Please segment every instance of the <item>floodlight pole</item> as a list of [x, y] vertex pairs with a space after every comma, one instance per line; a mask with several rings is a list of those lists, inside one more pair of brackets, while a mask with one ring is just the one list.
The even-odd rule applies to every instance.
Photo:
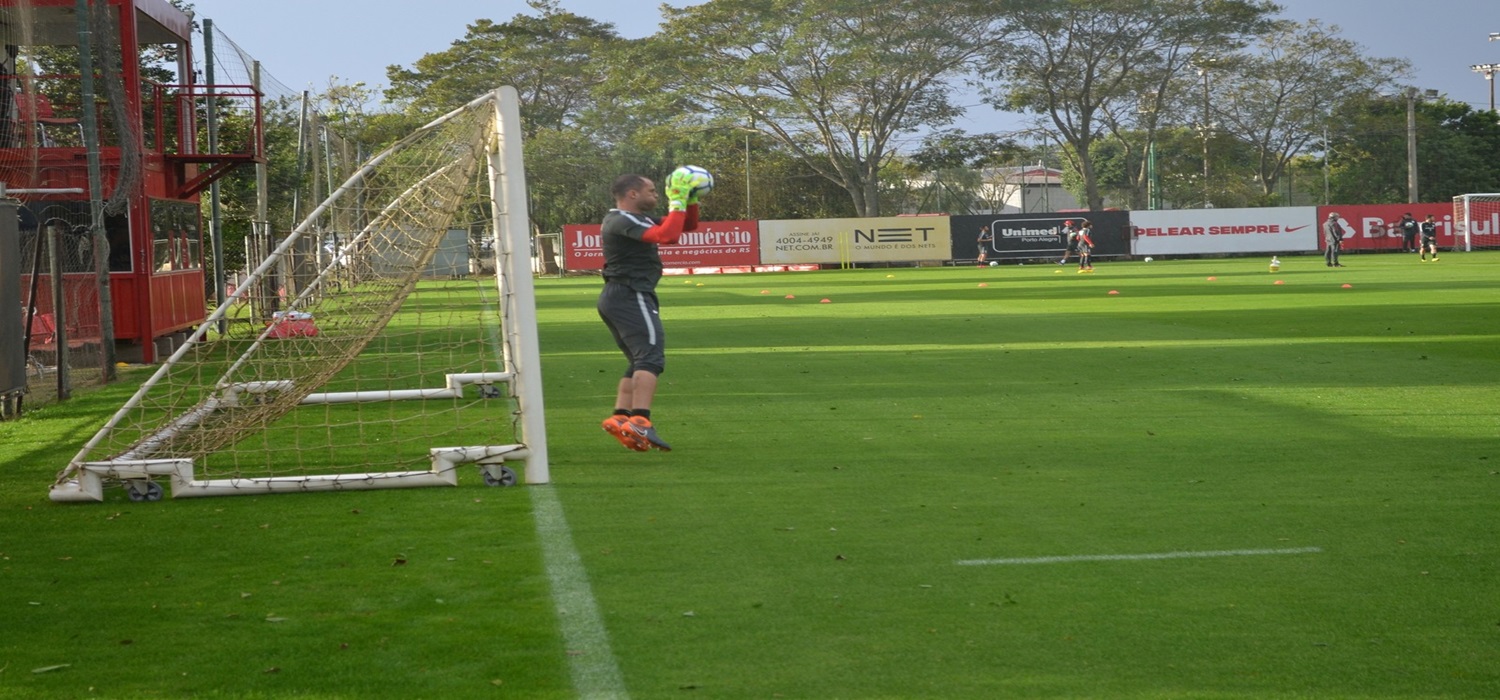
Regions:
[[1408, 169], [1408, 203], [1415, 203], [1419, 202], [1418, 191], [1417, 156], [1416, 139], [1417, 129], [1416, 125], [1415, 108], [1418, 91], [1414, 86], [1407, 89], [1407, 147]]
[[1482, 64], [1472, 65], [1471, 68], [1474, 72], [1482, 74], [1489, 84], [1489, 108], [1492, 113], [1496, 111], [1496, 107], [1494, 77], [1495, 72], [1500, 71], [1500, 63], [1490, 63], [1488, 64]]
[[1198, 64], [1198, 74], [1203, 78], [1203, 115], [1202, 132], [1203, 182], [1204, 208], [1212, 208], [1210, 177], [1209, 142], [1212, 130], [1211, 123], [1211, 105], [1209, 69], [1212, 65], [1212, 60], [1206, 60]]

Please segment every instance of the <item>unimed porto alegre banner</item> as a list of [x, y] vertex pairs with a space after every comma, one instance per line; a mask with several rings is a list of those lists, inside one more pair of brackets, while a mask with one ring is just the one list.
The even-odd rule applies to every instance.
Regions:
[[1066, 236], [1063, 232], [1064, 223], [1071, 220], [1076, 224], [1086, 218], [1093, 223], [1094, 256], [1104, 257], [1129, 255], [1130, 251], [1128, 235], [1129, 213], [1121, 210], [1085, 213], [1053, 213], [951, 216], [953, 245], [950, 255], [955, 261], [972, 260], [978, 258], [980, 227], [989, 226], [993, 238], [986, 256], [990, 259], [1061, 258], [1066, 247]]

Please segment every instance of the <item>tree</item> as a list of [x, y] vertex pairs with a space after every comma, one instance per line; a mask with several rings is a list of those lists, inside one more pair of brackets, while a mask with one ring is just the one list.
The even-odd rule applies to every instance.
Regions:
[[[1331, 202], [1408, 202], [1406, 96], [1361, 96], [1336, 108], [1329, 138]], [[1500, 178], [1500, 165], [1492, 155], [1500, 151], [1500, 124], [1493, 112], [1473, 110], [1469, 105], [1441, 99], [1416, 102], [1416, 138], [1420, 197], [1424, 201], [1445, 201], [1465, 192], [1493, 191]]]
[[1144, 116], [1148, 146], [1160, 115], [1156, 109], [1140, 110], [1143, 95], [1160, 105], [1169, 103], [1183, 73], [1195, 62], [1243, 44], [1245, 37], [1264, 28], [1277, 6], [1264, 0], [1037, 0], [1015, 5], [1008, 16], [1008, 41], [994, 43], [986, 74], [1001, 83], [990, 91], [989, 101], [997, 107], [1032, 112], [1046, 122], [1057, 139], [1068, 146], [1072, 166], [1082, 178], [1085, 201], [1090, 209], [1102, 209], [1105, 201], [1095, 171], [1093, 143], [1108, 132], [1125, 130], [1135, 116]]
[[1424, 128], [1419, 128], [1418, 141], [1419, 193], [1423, 201], [1446, 201], [1457, 195], [1468, 193], [1495, 192], [1500, 181], [1500, 120], [1494, 112], [1475, 109], [1468, 104], [1442, 99], [1419, 104], [1419, 115]]
[[1254, 146], [1254, 176], [1259, 186], [1263, 203], [1272, 204], [1278, 183], [1291, 160], [1320, 139], [1333, 107], [1359, 95], [1368, 95], [1393, 87], [1397, 78], [1409, 73], [1409, 63], [1403, 59], [1365, 57], [1355, 42], [1338, 36], [1338, 28], [1313, 20], [1304, 24], [1289, 22], [1261, 38], [1254, 52], [1246, 55], [1229, 70], [1217, 72], [1217, 95], [1212, 112], [1219, 128]]
[[502, 85], [515, 86], [520, 94], [523, 137], [529, 138], [542, 128], [559, 129], [571, 123], [593, 100], [592, 88], [602, 82], [613, 63], [602, 59], [622, 41], [611, 25], [561, 10], [557, 0], [528, 0], [527, 5], [540, 15], [518, 14], [503, 25], [483, 18], [468, 26], [466, 35], [441, 52], [427, 54], [415, 61], [411, 69], [390, 65], [386, 71], [391, 84], [384, 94], [389, 101], [405, 103], [410, 110], [426, 114], [440, 113], [462, 105]]
[[758, 131], [787, 149], [814, 171], [847, 191], [858, 216], [880, 215], [879, 171], [893, 153], [897, 137], [950, 123], [958, 111], [949, 99], [948, 80], [966, 73], [992, 37], [996, 22], [985, 3], [968, 0], [937, 4], [918, 0], [713, 0], [683, 9], [668, 9], [673, 19], [651, 42], [654, 54], [666, 62], [660, 87], [682, 102], [683, 107]]
[[926, 170], [949, 168], [983, 168], [1007, 163], [1022, 155], [1025, 149], [1011, 137], [1000, 134], [990, 133], [970, 135], [960, 129], [948, 131], [936, 131], [924, 138], [921, 145], [909, 158], [916, 167]]

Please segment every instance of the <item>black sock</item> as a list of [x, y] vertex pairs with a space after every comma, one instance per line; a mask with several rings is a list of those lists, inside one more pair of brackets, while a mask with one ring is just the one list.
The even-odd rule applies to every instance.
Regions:
[[634, 416], [639, 416], [650, 420], [651, 414], [651, 409], [635, 409], [630, 413]]
[[621, 408], [616, 408], [612, 414], [618, 416], [623, 416], [628, 418], [631, 414], [631, 411], [629, 409]]

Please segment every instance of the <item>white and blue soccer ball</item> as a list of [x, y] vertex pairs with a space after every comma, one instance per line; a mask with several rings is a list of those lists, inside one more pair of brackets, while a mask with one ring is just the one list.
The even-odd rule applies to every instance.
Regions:
[[714, 179], [711, 173], [703, 167], [692, 165], [685, 165], [676, 169], [673, 174], [673, 179], [688, 179], [691, 188], [697, 190], [700, 195], [705, 194], [712, 190], [714, 185]]
[[1148, 263], [1153, 261], [1153, 257], [1148, 256], [1144, 258], [1144, 262]]
[[998, 267], [999, 263], [994, 261], [992, 261], [988, 263], [989, 267]]

